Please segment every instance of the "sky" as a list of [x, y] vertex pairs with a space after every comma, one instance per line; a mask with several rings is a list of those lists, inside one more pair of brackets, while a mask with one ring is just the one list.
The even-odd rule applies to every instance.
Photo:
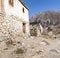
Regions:
[[39, 12], [48, 11], [49, 10], [56, 11], [60, 11], [60, 0], [23, 0], [24, 3], [28, 6], [29, 10], [29, 18], [30, 18], [35, 14]]

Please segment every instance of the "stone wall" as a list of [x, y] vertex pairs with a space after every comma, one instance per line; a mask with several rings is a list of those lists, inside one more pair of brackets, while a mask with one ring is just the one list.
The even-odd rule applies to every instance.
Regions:
[[21, 27], [21, 21], [18, 20], [20, 19], [14, 16], [7, 16], [3, 14], [0, 14], [0, 40], [2, 40], [7, 39], [12, 37], [16, 38], [18, 36], [25, 36], [23, 35], [27, 36], [22, 32]]
[[37, 36], [37, 30], [36, 25], [34, 26], [31, 25], [30, 28], [30, 35], [33, 36]]
[[43, 33], [43, 29], [41, 25], [37, 24], [30, 24], [30, 35], [33, 36], [39, 36]]

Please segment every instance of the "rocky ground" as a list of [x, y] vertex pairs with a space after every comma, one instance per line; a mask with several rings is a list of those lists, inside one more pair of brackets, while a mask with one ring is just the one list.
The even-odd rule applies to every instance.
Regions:
[[47, 36], [43, 35], [45, 36], [35, 37], [31, 36], [27, 37], [23, 37], [19, 36], [14, 38], [12, 38], [8, 40], [0, 41], [0, 58], [60, 58], [60, 37], [51, 37]]

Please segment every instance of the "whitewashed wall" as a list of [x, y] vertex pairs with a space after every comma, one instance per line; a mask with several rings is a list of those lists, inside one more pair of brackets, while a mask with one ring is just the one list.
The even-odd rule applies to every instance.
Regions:
[[[29, 21], [28, 10], [22, 5], [20, 1], [16, 0], [14, 0], [14, 7], [9, 6], [9, 0], [4, 0], [4, 7], [6, 15], [13, 15], [19, 18], [20, 20], [21, 24], [20, 22], [20, 27], [19, 27], [22, 31], [22, 24], [21, 23], [26, 22], [24, 23], [26, 23], [26, 33], [29, 33]], [[25, 12], [26, 13], [23, 13], [22, 8], [24, 8]], [[16, 20], [17, 20], [17, 19], [16, 18]], [[17, 27], [17, 26], [16, 25], [16, 27]]]
[[[6, 14], [11, 15], [11, 14], [17, 16], [22, 19], [24, 19], [22, 20], [28, 22], [29, 21], [28, 18], [29, 20], [28, 15], [28, 11], [18, 0], [14, 0], [14, 7], [10, 7], [9, 4], [9, 0], [5, 0], [4, 7], [5, 5], [5, 10]], [[22, 12], [22, 8], [24, 7], [25, 11], [25, 13]]]
[[1, 12], [1, 0], [0, 1], [0, 14]]

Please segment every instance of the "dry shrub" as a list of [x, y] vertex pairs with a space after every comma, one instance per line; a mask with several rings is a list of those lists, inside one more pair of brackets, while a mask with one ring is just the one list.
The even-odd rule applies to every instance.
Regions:
[[21, 54], [25, 53], [25, 50], [22, 48], [17, 48], [15, 52], [17, 53], [15, 54]]

